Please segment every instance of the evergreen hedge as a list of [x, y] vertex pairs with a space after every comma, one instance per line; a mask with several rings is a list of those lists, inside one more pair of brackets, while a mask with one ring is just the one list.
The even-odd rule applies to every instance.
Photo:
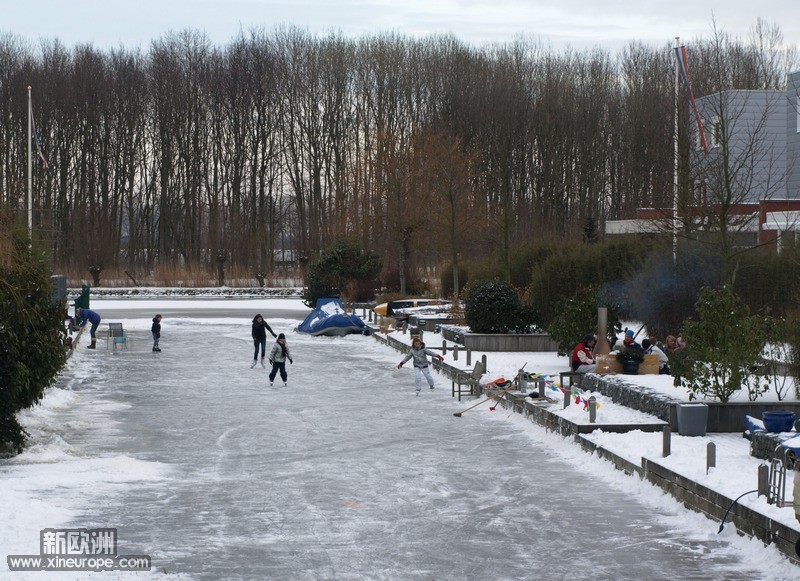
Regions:
[[21, 451], [25, 438], [24, 430], [16, 419], [16, 413], [22, 409], [30, 407], [40, 401], [46, 387], [52, 384], [66, 360], [64, 317], [64, 303], [53, 303], [49, 266], [44, 253], [31, 249], [26, 236], [15, 233], [0, 259], [0, 445], [12, 447], [17, 452]]
[[479, 333], [529, 333], [537, 326], [538, 318], [535, 312], [525, 306], [520, 300], [514, 288], [510, 285], [497, 281], [480, 281], [467, 288], [465, 302], [465, 319], [472, 332]]

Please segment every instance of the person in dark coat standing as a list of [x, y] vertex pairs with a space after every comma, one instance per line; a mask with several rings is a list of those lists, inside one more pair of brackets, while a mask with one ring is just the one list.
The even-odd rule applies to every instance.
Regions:
[[161, 349], [159, 347], [159, 342], [161, 329], [161, 325], [162, 315], [158, 313], [152, 320], [151, 332], [153, 339], [153, 345], [152, 352], [161, 352]]
[[265, 361], [266, 337], [267, 330], [273, 337], [277, 336], [263, 318], [261, 314], [257, 314], [252, 321], [252, 336], [254, 343], [254, 356], [251, 368], [256, 366], [258, 359], [259, 347], [261, 354], [261, 366], [266, 368]]
[[90, 331], [91, 343], [87, 347], [91, 349], [96, 349], [96, 331], [101, 321], [101, 316], [95, 311], [85, 308], [76, 308], [76, 316], [81, 318], [80, 327], [85, 327], [87, 321], [91, 323]]

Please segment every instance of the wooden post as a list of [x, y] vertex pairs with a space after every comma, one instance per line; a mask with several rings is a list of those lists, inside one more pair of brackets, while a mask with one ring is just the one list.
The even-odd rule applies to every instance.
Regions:
[[456, 343], [453, 348], [453, 357], [454, 361], [458, 361], [459, 347]]
[[706, 470], [706, 474], [708, 474], [709, 469], [716, 466], [716, 445], [712, 442], [707, 443], [707, 453]]
[[483, 354], [481, 358], [483, 370], [484, 370], [484, 373], [488, 373], [487, 358], [486, 354]]
[[571, 386], [568, 390], [567, 388], [562, 386], [564, 396], [563, 409], [564, 409], [568, 408], [571, 402]]
[[758, 468], [758, 496], [765, 496], [769, 501], [769, 467], [765, 464], [761, 464]]
[[592, 395], [589, 399], [589, 415], [590, 423], [596, 423], [596, 398]]
[[447, 351], [447, 345], [446, 340], [443, 339], [442, 342], [442, 354], [443, 356], [446, 355]]
[[662, 457], [668, 457], [671, 453], [671, 430], [669, 425], [663, 427], [662, 452]]
[[468, 349], [466, 351], [466, 364], [469, 368], [472, 365], [471, 360], [471, 351], [472, 350]]
[[546, 383], [544, 380], [537, 380], [538, 386], [539, 397], [542, 401], [543, 400], [545, 399], [545, 395]]

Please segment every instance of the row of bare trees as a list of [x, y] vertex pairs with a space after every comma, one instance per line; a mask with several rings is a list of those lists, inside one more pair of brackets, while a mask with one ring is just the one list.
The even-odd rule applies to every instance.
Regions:
[[[669, 46], [658, 48], [633, 43], [616, 56], [602, 50], [557, 52], [530, 39], [475, 48], [447, 35], [418, 40], [387, 33], [352, 40], [334, 34], [320, 38], [292, 28], [245, 32], [223, 47], [214, 46], [202, 32], [184, 31], [154, 40], [147, 51], [121, 48], [104, 52], [86, 44], [68, 48], [55, 39], [34, 47], [12, 35], [0, 36], [0, 208], [21, 213], [26, 209], [27, 87], [32, 86], [35, 117], [51, 171], [36, 170], [33, 177], [36, 234], [52, 243], [56, 265], [67, 268], [93, 264], [148, 272], [163, 264], [214, 268], [214, 258], [225, 252], [231, 263], [252, 272], [272, 270], [275, 249], [290, 248], [308, 260], [339, 238], [354, 239], [381, 253], [387, 268], [401, 276], [412, 266], [458, 261], [461, 255], [494, 257], [507, 268], [515, 247], [549, 236], [577, 236], [587, 225], [630, 216], [637, 207], [671, 207], [673, 187], [673, 62]], [[720, 36], [693, 45], [693, 79], [699, 93], [715, 91], [720, 60], [735, 73], [736, 88], [776, 88], [783, 85], [788, 62], [778, 46]], [[780, 32], [756, 27], [756, 41]]]

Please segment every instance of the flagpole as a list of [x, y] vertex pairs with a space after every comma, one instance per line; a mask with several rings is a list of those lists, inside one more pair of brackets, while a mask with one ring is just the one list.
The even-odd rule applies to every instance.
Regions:
[[[673, 264], [677, 265], [678, 217], [678, 188], [679, 180], [678, 175], [679, 153], [678, 141], [679, 125], [679, 64], [676, 57], [675, 62], [674, 97], [674, 139], [673, 137], [674, 153], [673, 205], [672, 229], [673, 231]], [[675, 37], [675, 48], [680, 47], [680, 37]]]
[[31, 86], [28, 86], [28, 155], [27, 160], [28, 182], [28, 197], [27, 201], [28, 209], [28, 229], [30, 242], [32, 243], [33, 217], [33, 207], [32, 202], [33, 198], [32, 193], [32, 109]]

